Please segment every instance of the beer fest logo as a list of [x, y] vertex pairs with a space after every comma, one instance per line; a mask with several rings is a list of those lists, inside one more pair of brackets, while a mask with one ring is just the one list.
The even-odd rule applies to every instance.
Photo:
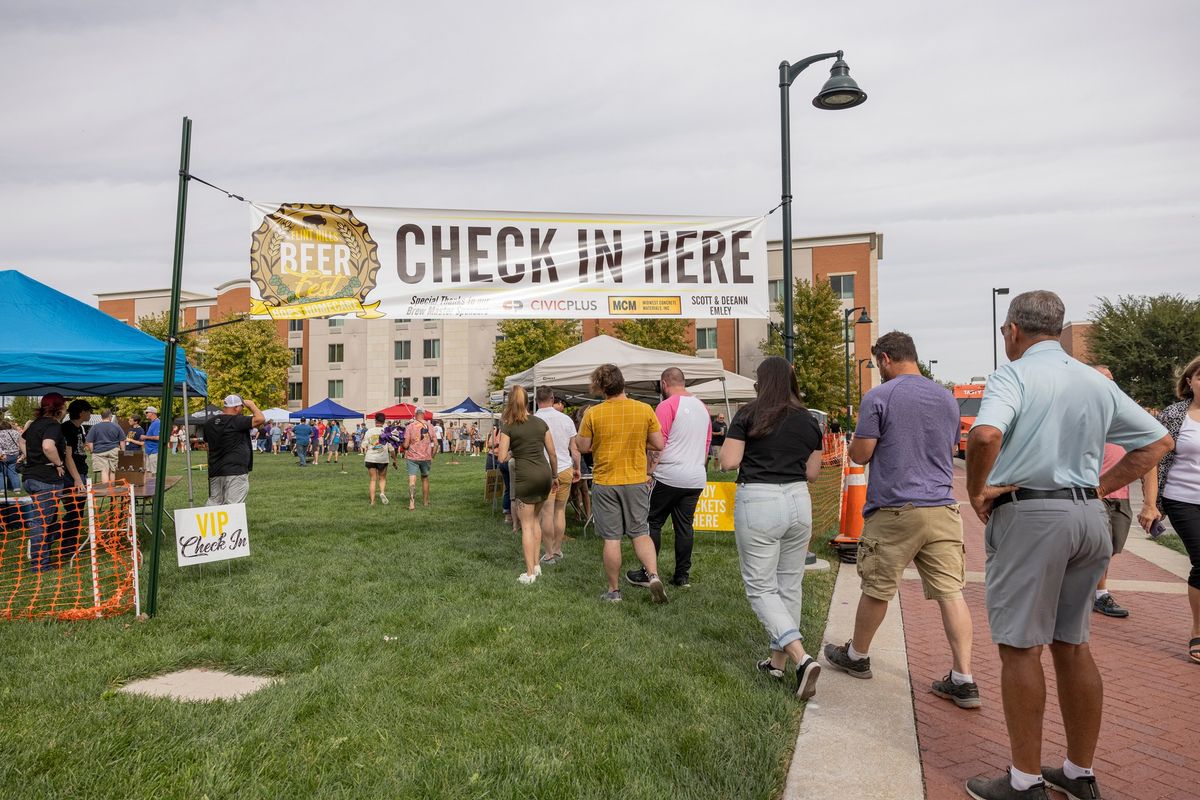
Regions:
[[268, 315], [273, 319], [296, 319], [353, 313], [362, 318], [377, 318], [385, 315], [378, 310], [379, 301], [364, 305], [365, 298], [375, 286], [380, 264], [377, 245], [364, 224], [348, 209], [326, 204], [287, 203], [266, 217], [252, 236], [251, 257], [251, 275], [263, 299], [252, 301], [251, 314]]

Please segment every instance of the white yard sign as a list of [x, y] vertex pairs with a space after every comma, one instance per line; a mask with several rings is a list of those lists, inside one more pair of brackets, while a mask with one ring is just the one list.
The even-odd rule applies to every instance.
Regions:
[[245, 505], [240, 503], [227, 505], [179, 509], [175, 511], [176, 545], [179, 566], [208, 563], [248, 556], [250, 551]]

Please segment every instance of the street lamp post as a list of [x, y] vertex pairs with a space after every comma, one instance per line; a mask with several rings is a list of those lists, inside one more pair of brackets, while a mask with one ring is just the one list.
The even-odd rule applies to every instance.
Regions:
[[868, 369], [874, 369], [875, 367], [870, 357], [866, 359], [857, 359], [858, 369], [858, 392], [860, 403], [861, 401], [863, 392], [862, 385], [862, 368], [865, 363]]
[[849, 349], [850, 335], [849, 320], [856, 310], [862, 312], [855, 324], [871, 324], [872, 321], [865, 307], [855, 307], [844, 311], [845, 351], [845, 399], [848, 427], [853, 419], [853, 414], [851, 404], [851, 361]]
[[931, 379], [933, 376], [933, 370], [934, 366], [939, 362], [935, 359], [928, 360], [928, 366]]
[[998, 331], [997, 322], [996, 299], [997, 295], [1009, 295], [1009, 288], [992, 288], [992, 300], [993, 322], [992, 330], [993, 340], [993, 372], [998, 368], [997, 341], [997, 335]]
[[782, 181], [781, 204], [783, 212], [783, 323], [784, 355], [790, 364], [794, 362], [794, 328], [791, 206], [789, 88], [799, 74], [809, 66], [822, 60], [837, 59], [830, 71], [830, 77], [812, 102], [817, 109], [839, 110], [861, 105], [868, 97], [850, 76], [848, 66], [842, 58], [844, 51], [813, 55], [794, 64], [784, 61], [779, 65], [779, 80], [781, 111], [781, 129]]

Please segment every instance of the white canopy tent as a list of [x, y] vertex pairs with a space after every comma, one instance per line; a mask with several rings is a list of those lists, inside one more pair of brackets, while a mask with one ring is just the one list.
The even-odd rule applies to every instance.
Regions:
[[726, 372], [724, 381], [711, 381], [689, 387], [690, 393], [706, 403], [720, 403], [726, 401], [742, 403], [755, 400], [757, 396], [754, 379], [736, 373]]
[[585, 396], [590, 392], [590, 375], [595, 368], [606, 363], [616, 364], [621, 370], [628, 390], [656, 393], [662, 372], [672, 366], [682, 370], [688, 386], [709, 382], [724, 385], [727, 374], [720, 359], [691, 356], [645, 348], [605, 335], [600, 335], [543, 360], [524, 371], [507, 377], [504, 384], [506, 390], [518, 384], [531, 391], [536, 387], [546, 386], [558, 391]]
[[267, 421], [274, 423], [286, 423], [290, 421], [289, 412], [287, 409], [279, 408], [273, 408], [263, 411], [264, 416]]

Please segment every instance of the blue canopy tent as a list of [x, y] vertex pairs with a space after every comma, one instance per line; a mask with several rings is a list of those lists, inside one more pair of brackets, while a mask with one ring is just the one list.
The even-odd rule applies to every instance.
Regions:
[[[5, 334], [0, 339], [0, 396], [36, 395], [54, 391], [65, 395], [156, 396], [162, 391], [165, 343], [88, 305], [47, 286], [15, 270], [0, 271], [0, 293]], [[191, 396], [207, 396], [206, 374], [188, 365], [182, 349], [176, 351], [176, 391]]]
[[327, 398], [311, 407], [290, 413], [290, 418], [294, 420], [299, 419], [362, 419], [364, 415], [360, 412], [351, 410]]
[[445, 411], [436, 412], [435, 416], [444, 417], [472, 414], [481, 414], [490, 416], [491, 412], [487, 409], [480, 406], [468, 397], [459, 404]]

